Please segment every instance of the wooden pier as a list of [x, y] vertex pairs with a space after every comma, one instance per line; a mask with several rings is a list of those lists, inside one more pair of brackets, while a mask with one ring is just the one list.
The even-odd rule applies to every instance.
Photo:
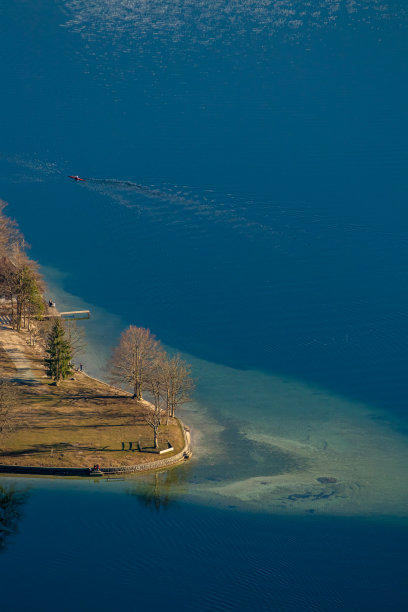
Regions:
[[45, 318], [52, 318], [57, 317], [61, 318], [65, 320], [75, 320], [90, 319], [90, 310], [71, 311], [63, 312], [58, 312], [54, 307], [49, 309], [49, 314], [42, 316]]

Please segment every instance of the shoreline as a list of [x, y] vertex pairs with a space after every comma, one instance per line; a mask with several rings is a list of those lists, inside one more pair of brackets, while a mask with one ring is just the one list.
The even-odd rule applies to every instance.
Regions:
[[[303, 514], [308, 513], [338, 515], [375, 515], [406, 516], [406, 471], [404, 459], [407, 449], [405, 440], [388, 413], [373, 409], [370, 405], [337, 396], [329, 390], [294, 380], [256, 371], [243, 372], [227, 366], [215, 365], [189, 354], [188, 358], [200, 372], [201, 391], [187, 411], [195, 456], [193, 481], [189, 482], [188, 497], [193, 501], [216, 507], [233, 507], [251, 512]], [[125, 323], [116, 319], [108, 330], [90, 336], [89, 350], [84, 358], [92, 375], [84, 373], [96, 382], [105, 376], [99, 364], [105, 353], [108, 338], [114, 338]], [[61, 289], [53, 289], [58, 303], [88, 309], [99, 314], [92, 319], [103, 329], [112, 319], [106, 312]], [[275, 474], [276, 460], [281, 463], [276, 453], [306, 462], [302, 470], [285, 469], [284, 473]], [[32, 475], [32, 479], [87, 482], [83, 476]], [[156, 465], [149, 470], [133, 472], [136, 480], [147, 476], [166, 469]], [[338, 483], [321, 484], [316, 477], [335, 477]], [[265, 406], [271, 406], [272, 410], [265, 412]], [[251, 419], [246, 413], [251, 406]], [[183, 409], [180, 417], [188, 417]], [[214, 380], [223, 384], [214, 386]], [[234, 438], [229, 434], [233, 427]], [[131, 472], [125, 479], [131, 479]]]
[[[139, 472], [146, 472], [163, 469], [174, 466], [190, 458], [192, 454], [190, 443], [190, 432], [181, 420], [175, 417], [179, 424], [183, 433], [185, 443], [183, 449], [178, 453], [172, 457], [157, 460], [150, 463], [140, 464], [136, 464], [131, 466], [109, 467], [100, 467], [100, 471], [103, 475], [116, 474], [123, 474]], [[70, 476], [94, 478], [99, 477], [92, 473], [89, 468], [58, 467], [48, 466], [28, 466], [0, 464], [0, 474], [7, 476], [17, 475], [56, 476]]]

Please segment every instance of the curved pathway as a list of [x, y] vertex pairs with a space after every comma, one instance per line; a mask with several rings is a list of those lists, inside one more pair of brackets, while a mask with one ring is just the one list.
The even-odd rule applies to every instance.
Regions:
[[27, 345], [26, 343], [25, 336], [20, 334], [13, 330], [8, 326], [1, 322], [0, 329], [0, 343], [8, 356], [13, 363], [16, 369], [16, 376], [12, 379], [19, 383], [39, 384], [37, 377], [33, 371], [32, 367], [32, 363], [26, 354]]

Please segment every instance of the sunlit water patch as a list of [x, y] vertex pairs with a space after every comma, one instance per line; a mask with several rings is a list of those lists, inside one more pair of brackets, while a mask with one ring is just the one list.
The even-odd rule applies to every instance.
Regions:
[[297, 31], [306, 36], [311, 30], [337, 26], [335, 25], [345, 15], [351, 24], [355, 21], [364, 21], [370, 23], [389, 18], [396, 12], [393, 4], [383, 0], [317, 0], [306, 2], [299, 0], [281, 0], [277, 2], [271, 2], [260, 0], [238, 0], [231, 2], [224, 0], [212, 0], [208, 3], [197, 0], [178, 0], [164, 4], [158, 0], [154, 0], [148, 3], [138, 0], [93, 0], [85, 2], [81, 0], [66, 0], [62, 3], [68, 16], [65, 26], [71, 28], [92, 42], [96, 36], [108, 36], [114, 45], [120, 44], [122, 37], [127, 41], [132, 40], [138, 45], [142, 46], [144, 41], [153, 37], [166, 38], [175, 43], [187, 41], [191, 44], [211, 45], [217, 41], [227, 39], [232, 34], [238, 37], [246, 37], [249, 30], [254, 36], [265, 32], [271, 36], [284, 30], [291, 36], [295, 38]]

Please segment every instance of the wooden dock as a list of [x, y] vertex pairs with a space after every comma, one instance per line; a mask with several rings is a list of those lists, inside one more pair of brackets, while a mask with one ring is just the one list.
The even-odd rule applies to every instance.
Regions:
[[49, 308], [49, 314], [42, 316], [45, 318], [52, 318], [57, 317], [61, 318], [65, 320], [81, 320], [90, 318], [90, 311], [88, 310], [69, 311], [65, 312], [60, 312], [55, 309], [55, 307], [51, 307], [53, 308]]

